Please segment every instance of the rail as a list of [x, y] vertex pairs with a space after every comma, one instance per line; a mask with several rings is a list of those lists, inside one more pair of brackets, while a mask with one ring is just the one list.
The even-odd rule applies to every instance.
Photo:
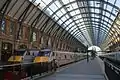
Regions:
[[107, 59], [102, 59], [104, 60], [105, 68], [105, 72], [109, 80], [119, 80], [120, 78], [120, 65], [113, 63], [115, 62], [110, 61]]

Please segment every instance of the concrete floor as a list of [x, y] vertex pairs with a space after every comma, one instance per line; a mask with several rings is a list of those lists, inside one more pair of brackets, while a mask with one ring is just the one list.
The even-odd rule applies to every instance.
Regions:
[[77, 63], [75, 63], [73, 64], [68, 66], [68, 67], [61, 69], [57, 70], [56, 73], [53, 74], [49, 76], [39, 79], [37, 80], [105, 80], [104, 75], [98, 62], [97, 58], [93, 59], [95, 60], [90, 60], [87, 64], [87, 61], [85, 60], [81, 61]]

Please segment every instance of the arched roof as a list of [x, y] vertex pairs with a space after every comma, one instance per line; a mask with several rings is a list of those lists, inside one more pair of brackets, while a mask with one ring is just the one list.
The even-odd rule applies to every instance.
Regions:
[[[40, 6], [42, 6], [42, 10], [51, 17], [60, 25], [71, 34], [77, 38], [78, 40], [80, 39], [87, 42], [87, 44], [93, 44], [99, 46], [105, 39], [108, 35], [110, 29], [119, 11], [120, 4], [119, 0], [34, 0], [36, 4], [37, 3], [40, 3]], [[59, 33], [62, 35], [66, 34], [66, 32], [64, 33]]]

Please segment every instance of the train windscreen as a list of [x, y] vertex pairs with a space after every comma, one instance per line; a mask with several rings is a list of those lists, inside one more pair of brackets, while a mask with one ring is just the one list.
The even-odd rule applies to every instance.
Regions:
[[48, 51], [40, 51], [38, 55], [39, 56], [50, 56], [50, 53], [52, 52]]
[[15, 51], [13, 55], [19, 56], [23, 56], [25, 52], [25, 50], [21, 50], [19, 51]]

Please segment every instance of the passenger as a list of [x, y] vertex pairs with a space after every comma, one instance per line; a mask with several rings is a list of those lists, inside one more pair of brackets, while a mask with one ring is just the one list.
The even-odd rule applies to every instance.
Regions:
[[36, 56], [35, 57], [34, 52], [32, 53], [33, 61]]

